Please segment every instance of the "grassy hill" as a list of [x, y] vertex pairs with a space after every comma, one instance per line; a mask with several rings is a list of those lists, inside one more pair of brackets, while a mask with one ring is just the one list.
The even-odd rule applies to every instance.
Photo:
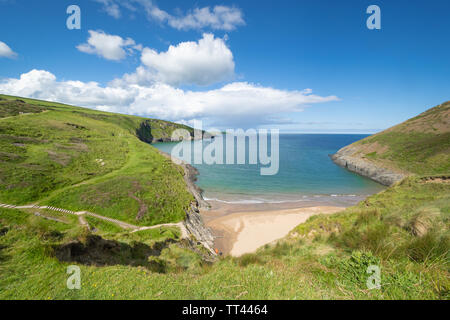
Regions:
[[[119, 228], [115, 225], [92, 217], [86, 217], [96, 232], [89, 232], [80, 226], [75, 217], [40, 209], [38, 217], [34, 209], [17, 210], [0, 208], [0, 299], [450, 299], [450, 287], [450, 175], [432, 161], [424, 164], [418, 175], [411, 176], [393, 187], [335, 215], [319, 215], [294, 228], [285, 239], [239, 258], [224, 257], [214, 262], [205, 260], [202, 249], [182, 240], [177, 228], [161, 228], [133, 233]], [[142, 189], [133, 196], [146, 200], [145, 195], [159, 195], [161, 209], [148, 200], [148, 208], [156, 210], [143, 221], [152, 222], [153, 215], [161, 216], [191, 200], [182, 185], [182, 173], [168, 161], [161, 158], [155, 150], [137, 139], [135, 131], [145, 119], [100, 113], [94, 111], [63, 106], [53, 110], [50, 105], [34, 102], [46, 109], [38, 113], [0, 120], [0, 127], [11, 134], [2, 133], [2, 142], [12, 136], [25, 138], [8, 140], [2, 144], [9, 147], [6, 155], [1, 159], [2, 186], [12, 181], [5, 173], [22, 164], [22, 180], [27, 177], [28, 167], [33, 170], [29, 183], [41, 190], [33, 194], [35, 201], [77, 209], [88, 205], [94, 211], [136, 223], [139, 204], [127, 193], [134, 190], [136, 179]], [[33, 190], [18, 178], [14, 182], [25, 191], [16, 194], [5, 188], [0, 193], [3, 199], [27, 203]], [[66, 286], [68, 265], [81, 266], [82, 290], [68, 290]], [[381, 288], [368, 290], [366, 283], [369, 275], [366, 270], [371, 264], [381, 268]], [[441, 147], [432, 143], [425, 147], [422, 140], [415, 140], [415, 132], [408, 141], [409, 148], [437, 154]], [[83, 164], [55, 164], [51, 157], [62, 162], [63, 157], [58, 153], [66, 153]], [[78, 112], [111, 117], [109, 121], [101, 121], [90, 116], [79, 116]], [[48, 189], [40, 189], [35, 179], [48, 184]], [[26, 146], [26, 152], [19, 152], [14, 143]], [[126, 150], [125, 161], [114, 150]], [[390, 158], [379, 160], [396, 162], [398, 155], [392, 154]], [[134, 204], [133, 211], [126, 211], [124, 203]], [[413, 159], [404, 166], [414, 167], [417, 160]], [[105, 165], [98, 165], [100, 154]], [[64, 180], [70, 178], [72, 183], [65, 185]], [[54, 151], [57, 155], [48, 154], [47, 150]], [[59, 145], [73, 148], [68, 151]], [[26, 123], [34, 123], [27, 130]], [[73, 136], [84, 140], [70, 140]], [[101, 175], [91, 176], [100, 170]], [[47, 182], [46, 174], [53, 179]]]
[[154, 148], [143, 142], [150, 142], [169, 139], [174, 129], [183, 128], [193, 133], [191, 128], [169, 122], [138, 117], [108, 113], [42, 101], [0, 95], [0, 203], [20, 205], [35, 203], [53, 206], [75, 211], [85, 210], [141, 225], [149, 225], [167, 222], [175, 222], [183, 220], [185, 210], [193, 199], [191, 195], [186, 189], [182, 169], [174, 165]]
[[450, 101], [432, 108], [421, 114], [398, 125], [357, 142], [342, 149], [337, 153], [352, 157], [359, 158], [392, 171], [405, 174], [434, 175], [446, 174], [450, 173]]
[[[0, 209], [0, 262], [0, 299], [449, 299], [449, 242], [450, 186], [442, 183], [409, 180], [383, 193], [371, 197], [359, 205], [336, 215], [313, 217], [305, 224], [299, 226], [285, 239], [277, 244], [261, 248], [257, 253], [235, 258], [225, 257], [212, 264], [204, 261], [199, 253], [189, 249], [181, 243], [173, 243], [177, 238], [176, 230], [154, 230], [149, 233], [132, 233], [116, 230], [110, 225], [96, 223], [97, 235], [106, 240], [90, 239], [74, 225], [39, 219], [23, 211]], [[68, 290], [66, 268], [73, 264], [81, 266], [82, 290]], [[378, 265], [381, 269], [381, 289], [367, 290], [368, 265]], [[61, 259], [61, 250], [76, 238], [83, 246], [69, 259]]]

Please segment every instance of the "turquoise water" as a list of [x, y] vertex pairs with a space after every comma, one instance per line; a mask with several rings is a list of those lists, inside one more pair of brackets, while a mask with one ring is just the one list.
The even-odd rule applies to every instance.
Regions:
[[[279, 141], [279, 170], [277, 174], [272, 176], [260, 176], [260, 166], [247, 164], [243, 165], [193, 164], [200, 172], [197, 183], [204, 191], [205, 200], [216, 200], [233, 203], [250, 203], [302, 201], [327, 202], [346, 205], [355, 203], [369, 195], [385, 189], [381, 185], [344, 169], [334, 164], [329, 156], [341, 148], [363, 138], [368, 135], [344, 134], [281, 134]], [[153, 146], [169, 154], [177, 143], [159, 143]], [[196, 141], [194, 142], [180, 142], [192, 145], [192, 153], [194, 153], [193, 144], [202, 143], [204, 149], [211, 141]], [[224, 159], [226, 156], [226, 151], [224, 147]]]

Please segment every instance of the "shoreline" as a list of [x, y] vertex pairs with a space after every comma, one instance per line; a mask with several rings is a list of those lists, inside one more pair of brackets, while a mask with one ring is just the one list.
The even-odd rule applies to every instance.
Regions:
[[212, 255], [216, 255], [214, 237], [211, 230], [206, 225], [200, 210], [210, 209], [209, 203], [204, 200], [202, 196], [202, 189], [198, 187], [195, 183], [197, 179], [197, 175], [199, 174], [198, 170], [192, 166], [184, 162], [177, 164], [173, 161], [171, 155], [155, 148], [160, 154], [172, 161], [173, 163], [182, 167], [184, 172], [184, 180], [186, 184], [187, 190], [191, 193], [195, 200], [194, 202], [191, 202], [190, 207], [185, 211], [186, 215], [184, 222], [184, 224], [189, 234], [193, 236], [197, 242], [207, 249]]
[[[333, 200], [331, 196], [326, 200], [322, 198], [297, 201], [288, 201], [252, 203], [241, 202], [233, 203], [216, 199], [206, 201], [203, 196], [203, 190], [195, 184], [199, 171], [191, 165], [183, 162], [181, 165], [185, 173], [184, 178], [188, 189], [194, 197], [196, 202], [187, 213], [185, 223], [188, 231], [213, 254], [237, 256], [254, 252], [259, 248], [283, 238], [298, 225], [307, 221], [311, 216], [319, 214], [333, 214], [359, 202], [367, 196], [356, 196], [347, 202], [339, 201], [337, 197]], [[160, 150], [161, 154], [170, 159], [170, 155]]]
[[206, 226], [212, 230], [215, 237], [215, 246], [223, 255], [240, 256], [247, 253], [255, 252], [258, 248], [283, 238], [293, 229], [298, 225], [305, 222], [309, 217], [319, 214], [331, 214], [336, 213], [345, 209], [345, 207], [324, 206], [320, 205], [304, 207], [293, 207], [292, 203], [287, 206], [275, 209], [271, 207], [260, 208], [253, 205], [237, 205], [239, 206], [227, 205], [218, 207], [213, 204], [211, 210], [206, 211], [202, 210], [201, 214], [204, 219]]
[[[307, 201], [301, 202], [297, 201], [276, 203], [277, 202], [255, 203], [228, 203], [221, 201], [209, 200], [210, 208], [199, 210], [205, 225], [211, 232], [214, 238], [214, 247], [222, 255], [240, 256], [247, 253], [253, 253], [263, 246], [277, 241], [288, 235], [290, 231], [302, 223], [306, 222], [311, 216], [321, 214], [333, 214], [344, 210], [353, 204], [332, 203], [321, 201]], [[358, 203], [361, 199], [355, 199]]]
[[332, 155], [330, 157], [334, 163], [350, 171], [358, 174], [364, 177], [368, 178], [385, 186], [391, 186], [405, 178], [409, 174], [385, 167], [381, 164], [373, 162], [367, 159], [357, 156], [357, 148], [351, 145], [342, 148]]

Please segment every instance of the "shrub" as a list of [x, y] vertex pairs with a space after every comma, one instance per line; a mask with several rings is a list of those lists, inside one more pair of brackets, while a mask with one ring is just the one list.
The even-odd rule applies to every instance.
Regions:
[[355, 227], [343, 233], [341, 237], [338, 238], [338, 245], [352, 249], [365, 250], [373, 252], [376, 254], [388, 256], [392, 251], [392, 247], [396, 245], [392, 241], [392, 235], [396, 232], [389, 225], [379, 221], [378, 223], [365, 226], [359, 228]]
[[279, 257], [285, 256], [290, 254], [293, 248], [294, 247], [286, 242], [277, 242], [275, 246], [270, 249], [270, 252], [272, 256]]
[[249, 254], [245, 254], [240, 257], [236, 259], [237, 263], [242, 267], [245, 267], [249, 265], [256, 264], [260, 264], [260, 265], [264, 264], [264, 261], [261, 256], [262, 255], [250, 253]]
[[359, 214], [357, 219], [355, 223], [356, 226], [362, 225], [369, 224], [380, 219], [380, 213], [379, 209], [375, 208], [370, 208], [372, 209], [368, 209], [364, 210]]
[[368, 275], [367, 271], [369, 266], [374, 265], [380, 266], [380, 262], [379, 258], [375, 257], [370, 251], [361, 251], [357, 250], [352, 252], [352, 254], [349, 258], [345, 260], [341, 260], [338, 264], [338, 268], [340, 272], [341, 278], [346, 282], [352, 283], [357, 285], [361, 287], [366, 286], [366, 282], [369, 275]]
[[440, 215], [439, 209], [433, 208], [425, 208], [414, 214], [406, 226], [406, 229], [410, 231], [414, 235], [420, 237], [424, 236], [429, 230], [433, 226], [434, 222]]
[[187, 271], [185, 270], [197, 271], [201, 269], [202, 263], [200, 256], [194, 252], [187, 249], [181, 248], [175, 244], [174, 244], [161, 251], [160, 256], [156, 257], [150, 257], [149, 262], [152, 270], [161, 273]]
[[408, 245], [406, 249], [410, 258], [414, 261], [419, 262], [424, 262], [428, 261], [431, 262], [438, 259], [442, 259], [448, 262], [449, 260], [450, 236], [447, 234], [441, 235], [436, 231], [432, 230], [422, 237], [417, 238]]

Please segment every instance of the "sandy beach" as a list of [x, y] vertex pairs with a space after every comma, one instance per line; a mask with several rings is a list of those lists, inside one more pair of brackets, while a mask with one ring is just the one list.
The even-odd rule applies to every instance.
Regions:
[[299, 203], [267, 204], [228, 204], [213, 202], [211, 210], [203, 210], [202, 215], [206, 224], [213, 232], [216, 237], [215, 245], [217, 249], [225, 255], [239, 256], [244, 254], [254, 252], [260, 247], [284, 237], [296, 226], [304, 222], [310, 217], [317, 214], [330, 214], [338, 212], [344, 209], [343, 207], [327, 206], [320, 205], [305, 207], [298, 207]]

